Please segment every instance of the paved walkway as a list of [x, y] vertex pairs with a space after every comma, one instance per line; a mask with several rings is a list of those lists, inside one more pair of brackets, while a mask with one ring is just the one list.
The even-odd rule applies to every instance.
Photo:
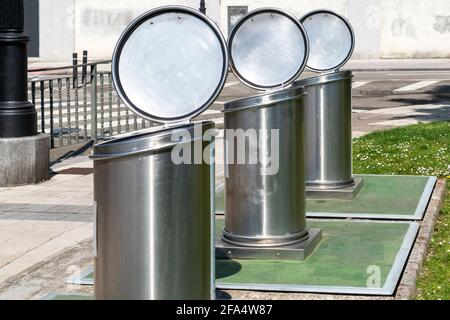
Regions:
[[[53, 255], [92, 237], [92, 203], [93, 199], [92, 180], [93, 174], [84, 175], [57, 174], [49, 181], [38, 185], [9, 188], [0, 188], [0, 283], [38, 263], [47, 259]], [[84, 158], [85, 162], [77, 163], [77, 167], [92, 167], [92, 163]], [[63, 166], [58, 170], [64, 170]]]

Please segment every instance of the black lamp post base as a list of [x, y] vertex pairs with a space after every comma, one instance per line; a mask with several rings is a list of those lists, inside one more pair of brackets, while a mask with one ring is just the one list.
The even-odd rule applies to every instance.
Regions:
[[37, 134], [37, 114], [33, 104], [26, 102], [0, 102], [0, 138], [25, 137], [33, 136]]
[[24, 32], [24, 9], [23, 0], [1, 0], [0, 3], [0, 138], [30, 137], [38, 134], [37, 129], [37, 117], [34, 105], [28, 102], [28, 77], [27, 66], [28, 62], [27, 45], [29, 38]]

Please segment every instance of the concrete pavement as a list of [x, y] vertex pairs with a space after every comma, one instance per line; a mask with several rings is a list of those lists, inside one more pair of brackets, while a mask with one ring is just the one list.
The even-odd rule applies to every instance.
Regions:
[[[24, 186], [12, 188], [0, 188], [0, 283], [36, 264], [49, 258], [53, 255], [92, 237], [92, 200], [93, 196], [92, 185], [92, 174], [86, 175], [56, 174], [50, 181], [37, 185]], [[82, 167], [92, 167], [90, 162], [76, 164]]]

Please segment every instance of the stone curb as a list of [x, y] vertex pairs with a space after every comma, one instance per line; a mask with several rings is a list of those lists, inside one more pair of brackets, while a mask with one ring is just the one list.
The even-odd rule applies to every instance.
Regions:
[[429, 243], [432, 237], [435, 225], [445, 198], [446, 188], [446, 179], [442, 179], [437, 181], [436, 185], [429, 203], [423, 220], [414, 246], [410, 255], [402, 278], [396, 292], [395, 299], [398, 300], [410, 300], [415, 298], [417, 294], [416, 280], [419, 275], [428, 252]]

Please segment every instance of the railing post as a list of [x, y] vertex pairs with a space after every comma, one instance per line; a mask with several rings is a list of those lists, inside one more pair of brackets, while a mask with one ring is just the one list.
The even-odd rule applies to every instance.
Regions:
[[84, 80], [87, 74], [87, 68], [86, 64], [88, 63], [88, 52], [89, 51], [85, 50], [83, 52], [82, 65], [83, 63], [82, 72], [82, 79]]
[[[45, 82], [41, 80], [40, 83], [40, 95], [41, 113], [41, 131], [44, 135], [45, 133]], [[50, 133], [50, 137], [51, 135], [53, 133]]]
[[50, 129], [51, 145], [50, 143], [52, 150], [55, 146], [54, 135], [54, 108], [53, 89], [53, 81], [51, 78], [49, 81], [49, 88], [50, 108]]
[[93, 65], [91, 69], [91, 138], [94, 142], [94, 144], [97, 140], [97, 65]]
[[73, 53], [73, 84], [75, 87], [75, 81], [78, 76], [78, 66], [77, 68], [78, 62], [78, 55], [77, 53]]

